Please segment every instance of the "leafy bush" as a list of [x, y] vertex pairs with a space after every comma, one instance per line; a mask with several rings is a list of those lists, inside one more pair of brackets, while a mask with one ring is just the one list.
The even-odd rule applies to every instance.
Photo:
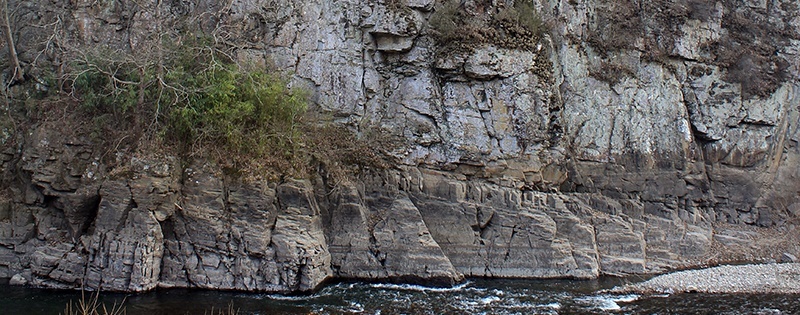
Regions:
[[242, 72], [237, 66], [229, 64], [217, 64], [196, 75], [192, 75], [181, 70], [171, 71], [167, 77], [175, 79], [186, 77], [183, 87], [192, 91], [187, 97], [190, 101], [176, 104], [168, 117], [167, 131], [170, 139], [182, 143], [212, 143], [223, 147], [233, 153], [263, 155], [272, 147], [284, 148], [293, 144], [298, 136], [297, 121], [306, 109], [305, 94], [286, 89], [287, 82], [273, 75], [262, 72]]
[[137, 88], [142, 79], [136, 65], [121, 58], [117, 53], [99, 50], [91, 55], [85, 55], [80, 59], [73, 62], [72, 67], [76, 69], [70, 89], [75, 97], [80, 98], [81, 109], [88, 113], [99, 116], [109, 114], [119, 117], [131, 111], [137, 105], [138, 97]]
[[301, 133], [298, 125], [300, 118], [306, 110], [306, 93], [287, 88], [288, 82], [266, 68], [250, 65], [245, 66], [235, 63], [231, 53], [202, 38], [190, 38], [166, 51], [170, 52], [160, 58], [148, 57], [137, 59], [131, 54], [100, 52], [88, 53], [74, 63], [68, 91], [78, 102], [83, 113], [106, 129], [131, 129], [127, 133], [159, 138], [164, 142], [181, 149], [184, 154], [193, 155], [208, 152], [226, 152], [217, 154], [225, 164], [239, 164], [243, 161], [276, 154], [290, 159], [300, 142]]
[[80, 105], [80, 113], [96, 125], [95, 139], [108, 142], [109, 150], [117, 150], [124, 139], [129, 146], [148, 145], [148, 150], [154, 149], [152, 142], [161, 143], [154, 148], [165, 148], [187, 157], [202, 156], [213, 158], [231, 174], [274, 178], [285, 175], [304, 176], [316, 170], [318, 164], [326, 164], [329, 174], [339, 177], [350, 175], [350, 166], [387, 167], [380, 150], [390, 148], [367, 137], [358, 137], [346, 128], [324, 123], [321, 119], [309, 119], [307, 112], [307, 92], [288, 88], [289, 82], [266, 66], [237, 63], [233, 52], [205, 38], [188, 36], [179, 42], [165, 44], [164, 54], [137, 56], [131, 54], [97, 51], [86, 53], [72, 64], [67, 91]]

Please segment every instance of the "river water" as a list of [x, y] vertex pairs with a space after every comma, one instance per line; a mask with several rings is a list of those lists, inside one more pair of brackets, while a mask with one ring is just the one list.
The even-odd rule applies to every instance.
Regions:
[[[358, 283], [345, 283], [331, 284], [313, 295], [299, 296], [176, 289], [162, 290], [141, 294], [101, 294], [101, 300], [108, 305], [123, 302], [128, 315], [189, 314], [216, 314], [232, 305], [241, 314], [502, 314], [754, 314], [800, 314], [800, 295], [730, 295], [684, 294], [652, 296], [601, 294], [601, 290], [639, 279], [604, 278], [590, 281], [550, 280], [496, 280], [473, 279], [454, 288], [439, 289], [405, 285]], [[63, 314], [67, 302], [80, 299], [80, 292], [47, 290], [15, 287], [2, 283], [0, 287], [0, 314]]]

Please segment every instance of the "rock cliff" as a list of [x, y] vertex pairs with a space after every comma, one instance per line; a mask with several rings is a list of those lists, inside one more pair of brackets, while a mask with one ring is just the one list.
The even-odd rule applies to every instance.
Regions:
[[[491, 41], [471, 43], [469, 49], [442, 49], [429, 22], [439, 6], [432, 0], [352, 0], [112, 1], [15, 1], [16, 47], [23, 64], [59, 63], [59, 56], [45, 54], [50, 28], [65, 38], [62, 45], [106, 45], [131, 50], [148, 49], [144, 42], [162, 32], [163, 21], [189, 20], [189, 27], [224, 32], [241, 59], [271, 63], [292, 75], [291, 84], [310, 90], [316, 106], [359, 134], [375, 127], [406, 142], [390, 153], [400, 162], [391, 168], [366, 170], [349, 181], [333, 182], [321, 173], [302, 180], [242, 181], [213, 163], [164, 155], [118, 155], [121, 160], [113, 169], [87, 137], [61, 135], [57, 123], [43, 122], [19, 134], [3, 133], [7, 146], [2, 155], [5, 188], [0, 203], [0, 277], [13, 277], [13, 283], [59, 288], [90, 287], [116, 291], [147, 291], [161, 286], [281, 292], [312, 291], [332, 277], [450, 285], [468, 277], [592, 278], [605, 274], [649, 273], [735, 260], [773, 260], [785, 253], [799, 256], [800, 180], [800, 10], [794, 0], [643, 1], [581, 0], [545, 0], [534, 2], [547, 30], [530, 48], [517, 48]], [[511, 5], [511, 1], [466, 0], [461, 5], [471, 15], [488, 14], [488, 8]]]

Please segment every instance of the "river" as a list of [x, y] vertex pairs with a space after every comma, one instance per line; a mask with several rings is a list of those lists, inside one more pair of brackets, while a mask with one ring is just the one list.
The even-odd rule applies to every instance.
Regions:
[[[287, 296], [267, 294], [178, 289], [161, 290], [140, 294], [120, 294], [102, 293], [101, 300], [108, 305], [123, 302], [128, 315], [189, 314], [210, 314], [225, 310], [231, 305], [241, 314], [499, 314], [750, 314], [800, 314], [800, 295], [731, 295], [685, 294], [651, 296], [602, 294], [597, 291], [640, 279], [602, 278], [594, 281], [553, 280], [500, 280], [472, 279], [454, 288], [438, 289], [415, 286], [361, 283], [345, 283], [331, 284], [315, 294], [302, 296]], [[80, 299], [80, 292], [36, 289], [10, 286], [6, 282], [0, 283], [0, 314], [63, 314], [66, 303]]]

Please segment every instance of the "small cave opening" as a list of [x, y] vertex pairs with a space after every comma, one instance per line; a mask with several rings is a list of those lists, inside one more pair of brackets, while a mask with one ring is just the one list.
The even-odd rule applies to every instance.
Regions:
[[159, 221], [160, 226], [162, 231], [163, 237], [166, 240], [173, 240], [177, 239], [177, 237], [175, 233], [174, 223], [172, 218], [170, 218], [164, 221]]
[[95, 221], [97, 217], [99, 211], [101, 200], [100, 195], [96, 195], [84, 200], [81, 206], [79, 212], [80, 217], [83, 219], [78, 230], [76, 231], [76, 235], [83, 235], [92, 234]]

